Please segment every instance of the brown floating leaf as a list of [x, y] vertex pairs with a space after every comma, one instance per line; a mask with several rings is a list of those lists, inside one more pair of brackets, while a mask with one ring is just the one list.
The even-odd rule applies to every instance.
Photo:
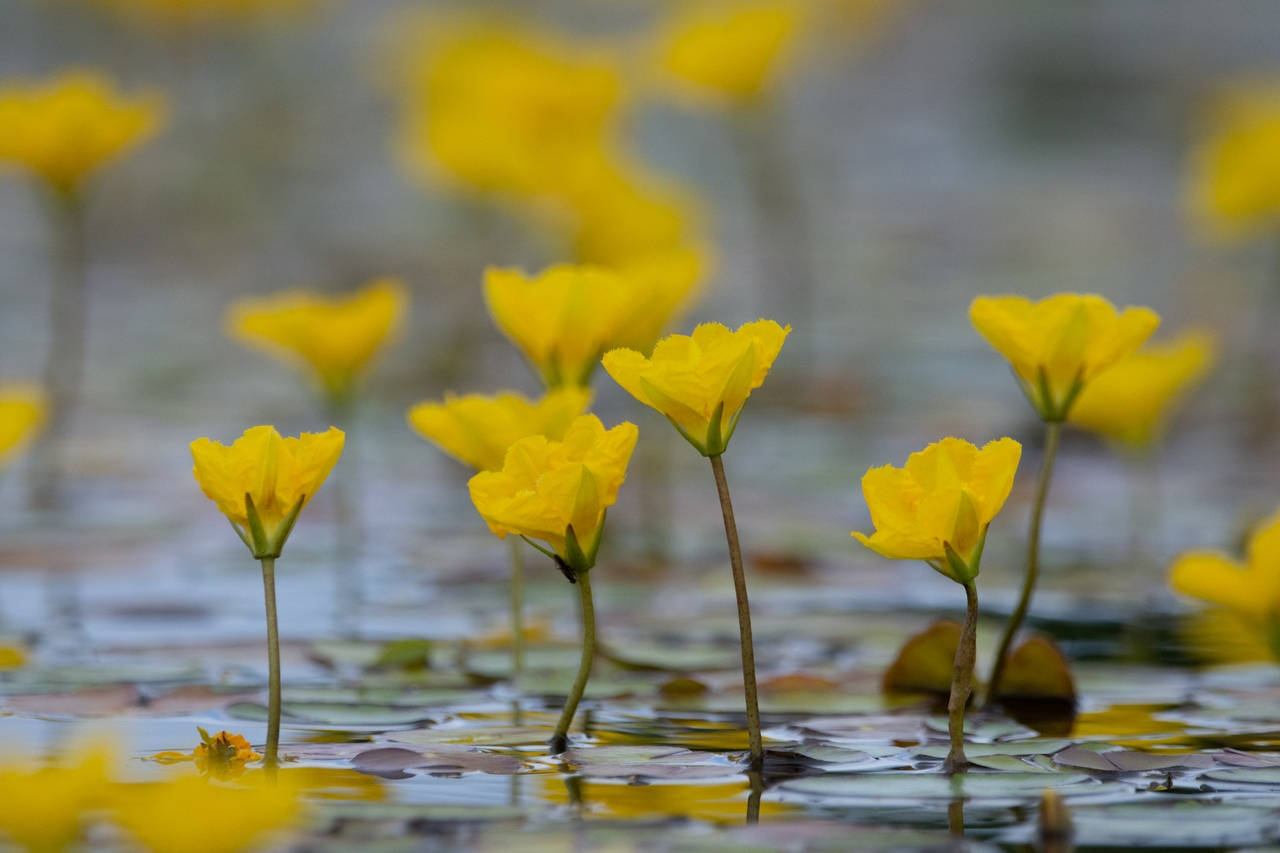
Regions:
[[791, 673], [774, 677], [761, 682], [759, 686], [760, 691], [766, 693], [779, 693], [794, 692], [819, 693], [838, 692], [841, 688], [840, 684], [831, 680], [801, 673]]
[[665, 682], [659, 689], [659, 694], [665, 698], [676, 698], [700, 696], [706, 694], [709, 689], [706, 684], [695, 679], [684, 677], [678, 677]]
[[999, 698], [1004, 699], [1060, 699], [1074, 702], [1076, 695], [1075, 685], [1068, 663], [1056, 644], [1043, 635], [1035, 634], [1022, 643], [1009, 657], [1000, 687]]
[[84, 688], [71, 693], [28, 694], [7, 697], [4, 702], [10, 710], [23, 714], [60, 715], [83, 717], [111, 716], [138, 707], [141, 701], [140, 692], [135, 684], [122, 684], [103, 687]]
[[353, 767], [361, 772], [393, 778], [407, 778], [406, 770], [420, 770], [432, 775], [453, 775], [475, 771], [500, 775], [516, 774], [522, 767], [521, 762], [510, 756], [483, 752], [469, 748], [441, 745], [425, 752], [394, 747], [374, 749], [359, 753], [352, 760]]
[[917, 693], [950, 694], [955, 657], [963, 627], [953, 620], [939, 620], [921, 633], [913, 636], [906, 641], [895, 660], [886, 671], [882, 683], [882, 690], [886, 693]]
[[1092, 769], [1103, 772], [1145, 772], [1159, 770], [1186, 769], [1204, 769], [1213, 765], [1212, 756], [1197, 753], [1179, 754], [1164, 754], [1122, 750], [1097, 752], [1077, 746], [1073, 746], [1054, 754], [1053, 759], [1056, 764]]
[[1239, 767], [1258, 768], [1280, 766], [1280, 755], [1263, 753], [1251, 753], [1229, 748], [1210, 756], [1218, 762]]

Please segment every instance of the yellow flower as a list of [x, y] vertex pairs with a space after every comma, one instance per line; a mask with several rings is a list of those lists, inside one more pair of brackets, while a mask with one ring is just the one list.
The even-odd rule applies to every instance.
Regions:
[[801, 10], [797, 4], [782, 2], [683, 3], [676, 16], [667, 23], [663, 38], [661, 65], [666, 71], [686, 84], [696, 93], [708, 94], [733, 101], [757, 99], [775, 83], [795, 45], [801, 26]]
[[227, 332], [237, 339], [312, 371], [327, 395], [340, 401], [353, 391], [355, 382], [401, 325], [407, 304], [407, 291], [399, 280], [383, 277], [345, 298], [332, 298], [304, 291], [291, 291], [263, 299], [244, 299], [233, 304], [227, 313]]
[[411, 82], [403, 146], [410, 160], [467, 187], [487, 193], [541, 194], [556, 190], [566, 174], [575, 169], [584, 151], [594, 148], [613, 121], [621, 91], [620, 80], [610, 60], [507, 26], [473, 24], [456, 28], [429, 50]]
[[345, 433], [335, 428], [319, 434], [303, 433], [297, 438], [280, 436], [272, 426], [256, 426], [248, 430], [229, 447], [202, 437], [191, 443], [195, 477], [202, 490], [228, 518], [256, 558], [278, 557], [300, 510], [317, 492], [340, 456], [344, 443]]
[[1062, 293], [1034, 302], [1019, 296], [977, 297], [970, 307], [970, 318], [977, 331], [1010, 362], [1027, 396], [1043, 420], [1051, 422], [1064, 420], [1083, 386], [1140, 346], [1159, 324], [1159, 317], [1149, 309], [1130, 307], [1119, 313], [1111, 303], [1099, 295]]
[[117, 798], [114, 818], [126, 831], [152, 853], [236, 853], [260, 846], [268, 833], [286, 828], [296, 820], [300, 810], [294, 790], [288, 785], [236, 788], [213, 784], [201, 776], [187, 776], [161, 783], [126, 785]]
[[888, 466], [870, 469], [861, 481], [875, 531], [870, 538], [856, 531], [851, 534], [867, 547], [891, 559], [922, 559], [937, 571], [963, 584], [977, 576], [988, 525], [1001, 509], [1012, 488], [1021, 453], [1021, 445], [1009, 437], [987, 443], [981, 450], [963, 439], [946, 438], [910, 456], [904, 468]]
[[601, 539], [605, 512], [615, 502], [639, 433], [635, 425], [625, 422], [607, 431], [595, 415], [582, 415], [570, 425], [561, 443], [534, 435], [516, 442], [508, 451], [501, 471], [482, 471], [468, 482], [473, 502], [493, 533], [502, 538], [512, 534], [547, 543], [557, 556], [574, 571], [586, 571], [593, 566]]
[[20, 764], [0, 765], [0, 836], [34, 853], [57, 853], [69, 848], [79, 839], [87, 813], [103, 804], [108, 786], [107, 755], [99, 750], [87, 755], [79, 764], [69, 767], [51, 767], [36, 769]]
[[1219, 553], [1207, 552], [1192, 552], [1180, 556], [1170, 569], [1169, 582], [1174, 590], [1236, 613], [1245, 620], [1256, 635], [1264, 639], [1276, 659], [1280, 660], [1280, 511], [1259, 526], [1248, 544], [1246, 561], [1242, 563]]
[[698, 262], [689, 255], [676, 253], [662, 258], [655, 257], [624, 270], [590, 265], [554, 265], [531, 279], [518, 270], [487, 269], [484, 294], [493, 320], [539, 371], [548, 388], [586, 385], [605, 350], [642, 337], [656, 334], [698, 280]]
[[1188, 194], [1189, 206], [1198, 219], [1216, 228], [1225, 236], [1236, 236], [1263, 228], [1275, 228], [1280, 219], [1280, 85], [1275, 81], [1259, 81], [1232, 86], [1220, 98], [1216, 132], [1196, 149], [1193, 159]]
[[201, 772], [220, 780], [236, 779], [244, 773], [244, 764], [262, 759], [262, 755], [254, 751], [248, 741], [241, 735], [225, 731], [210, 736], [204, 728], [197, 727], [203, 742], [195, 747], [192, 756], [196, 766]]
[[27, 650], [23, 646], [6, 643], [0, 643], [0, 670], [21, 668], [27, 662]]
[[37, 387], [21, 385], [0, 386], [0, 467], [17, 456], [39, 428], [44, 418], [44, 406], [43, 395]]
[[150, 137], [159, 127], [163, 112], [162, 100], [152, 95], [129, 99], [119, 96], [107, 76], [92, 72], [69, 72], [44, 83], [10, 83], [0, 86], [0, 161], [12, 161], [26, 167], [48, 181], [54, 189], [65, 194], [76, 190], [84, 178]]
[[750, 392], [762, 384], [791, 329], [763, 318], [732, 331], [714, 322], [697, 326], [691, 336], [673, 335], [658, 342], [649, 359], [633, 349], [618, 349], [606, 353], [603, 360], [606, 371], [635, 398], [662, 413], [692, 445], [707, 457], [724, 453]]
[[1162, 433], [1170, 409], [1208, 369], [1214, 357], [1214, 341], [1207, 333], [1189, 332], [1168, 343], [1146, 345], [1108, 369], [1084, 387], [1071, 409], [1068, 419], [1071, 423], [1118, 442], [1135, 447], [1147, 446]]
[[420, 435], [463, 463], [479, 470], [501, 471], [507, 450], [520, 439], [540, 434], [554, 441], [562, 440], [571, 422], [585, 411], [590, 401], [590, 392], [584, 389], [567, 388], [550, 391], [534, 404], [516, 393], [503, 393], [493, 396], [471, 394], [460, 397], [447, 393], [443, 403], [425, 402], [413, 407], [408, 414], [409, 423]]

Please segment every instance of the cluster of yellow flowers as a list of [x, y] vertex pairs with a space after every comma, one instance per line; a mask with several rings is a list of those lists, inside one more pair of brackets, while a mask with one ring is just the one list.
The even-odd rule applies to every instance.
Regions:
[[[151, 783], [123, 783], [114, 781], [109, 753], [90, 749], [77, 764], [45, 766], [10, 761], [0, 767], [0, 835], [24, 849], [51, 853], [80, 848], [81, 840], [91, 825], [108, 822], [122, 829], [132, 843], [153, 853], [238, 853], [259, 846], [272, 834], [293, 826], [301, 812], [296, 790], [291, 784], [264, 785], [262, 774], [244, 775], [236, 785], [212, 784], [204, 777], [187, 775]], [[217, 814], [228, 818], [209, 823], [209, 818]]]

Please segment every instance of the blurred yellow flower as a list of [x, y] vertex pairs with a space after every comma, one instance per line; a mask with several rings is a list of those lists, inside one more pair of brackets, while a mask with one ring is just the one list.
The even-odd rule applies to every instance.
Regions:
[[635, 425], [625, 422], [607, 431], [595, 415], [584, 415], [572, 421], [561, 443], [534, 435], [516, 442], [508, 451], [501, 471], [482, 471], [468, 482], [473, 502], [493, 533], [502, 538], [512, 534], [547, 543], [557, 556], [574, 571], [586, 571], [593, 566], [600, 543], [606, 509], [614, 504], [639, 433]]
[[268, 834], [288, 827], [296, 821], [300, 811], [294, 790], [288, 785], [236, 788], [213, 784], [200, 776], [186, 776], [166, 782], [123, 786], [115, 799], [114, 818], [126, 831], [152, 853], [238, 853], [260, 846]]
[[763, 318], [733, 331], [715, 322], [696, 326], [691, 336], [673, 335], [658, 342], [649, 358], [632, 349], [616, 349], [605, 354], [603, 361], [606, 371], [637, 400], [661, 412], [693, 446], [708, 458], [723, 453], [737, 425], [743, 407], [752, 390], [761, 386], [791, 329]]
[[409, 410], [408, 419], [413, 429], [446, 453], [477, 470], [501, 471], [507, 450], [518, 440], [539, 434], [553, 441], [561, 441], [571, 422], [584, 413], [591, 399], [590, 391], [578, 388], [549, 390], [538, 402], [531, 402], [520, 395], [508, 392], [492, 396], [473, 394], [458, 397], [448, 393], [442, 403], [423, 402]]
[[586, 385], [605, 350], [658, 332], [697, 282], [699, 267], [695, 256], [674, 252], [625, 269], [613, 269], [591, 265], [556, 264], [531, 278], [517, 270], [491, 268], [485, 272], [485, 294], [490, 313], [497, 325], [538, 370], [548, 388]]
[[1159, 439], [1173, 405], [1208, 371], [1215, 356], [1215, 344], [1212, 336], [1202, 332], [1188, 332], [1167, 343], [1147, 344], [1099, 375], [1085, 386], [1071, 408], [1068, 419], [1071, 423], [1133, 448], [1146, 446]]
[[226, 320], [228, 334], [246, 344], [256, 347], [312, 372], [329, 398], [341, 401], [349, 397], [358, 379], [402, 324], [408, 301], [406, 287], [398, 279], [384, 278], [374, 281], [347, 297], [333, 298], [301, 290], [290, 291], [270, 297], [239, 300], [228, 309]]
[[1179, 557], [1170, 568], [1169, 583], [1175, 591], [1207, 602], [1234, 613], [1247, 623], [1251, 631], [1263, 640], [1270, 649], [1272, 658], [1280, 660], [1280, 511], [1259, 525], [1249, 541], [1245, 563], [1241, 563], [1222, 554], [1210, 552], [1190, 552]]
[[577, 168], [584, 152], [595, 148], [613, 121], [621, 95], [621, 83], [613, 64], [602, 56], [509, 26], [475, 23], [455, 28], [425, 52], [426, 58], [412, 75], [402, 145], [410, 161], [471, 189], [486, 193], [541, 194], [556, 190], [567, 174]]
[[126, 99], [117, 93], [107, 76], [93, 72], [71, 71], [43, 83], [9, 82], [0, 85], [0, 161], [16, 162], [44, 178], [58, 193], [73, 193], [86, 177], [154, 134], [162, 122], [163, 102], [155, 94]]
[[1111, 303], [1099, 295], [1062, 293], [1034, 302], [1019, 296], [977, 297], [970, 307], [970, 318], [977, 331], [1009, 361], [1026, 394], [1043, 421], [1059, 422], [1066, 418], [1078, 394], [1086, 384], [1140, 346], [1158, 326], [1159, 318], [1151, 309], [1130, 307], [1119, 313]]
[[0, 837], [36, 853], [58, 853], [69, 848], [79, 840], [87, 813], [103, 804], [109, 788], [107, 753], [91, 750], [78, 764], [68, 767], [48, 767], [37, 769], [16, 762], [0, 766]]
[[[229, 447], [202, 437], [191, 443], [195, 478], [204, 492], [228, 518], [256, 558], [278, 557], [300, 510], [318, 491], [342, 452], [345, 434], [334, 427], [319, 434], [303, 433], [298, 438], [283, 437], [271, 426], [257, 426], [249, 429]], [[250, 518], [250, 504], [254, 517]]]
[[44, 420], [45, 410], [43, 394], [37, 387], [24, 385], [0, 385], [0, 467], [18, 455], [38, 430]]
[[1224, 236], [1238, 236], [1260, 229], [1280, 227], [1280, 82], [1272, 80], [1241, 83], [1227, 89], [1219, 99], [1215, 132], [1197, 147], [1192, 160], [1188, 190], [1189, 205], [1194, 216]]
[[1008, 437], [987, 443], [981, 450], [964, 439], [946, 438], [910, 455], [904, 469], [887, 466], [870, 469], [862, 480], [862, 488], [876, 531], [869, 537], [856, 531], [851, 534], [867, 547], [892, 559], [918, 559], [926, 562], [937, 571], [963, 584], [977, 576], [988, 525], [1001, 509], [1012, 488], [1021, 453], [1021, 444]]
[[6, 643], [0, 643], [0, 670], [9, 669], [14, 669], [22, 667], [27, 662], [27, 651], [25, 647]]
[[675, 15], [666, 23], [662, 37], [660, 66], [694, 93], [707, 94], [732, 101], [748, 101], [759, 97], [775, 85], [796, 45], [802, 24], [803, 7], [795, 2], [756, 2], [679, 3]]

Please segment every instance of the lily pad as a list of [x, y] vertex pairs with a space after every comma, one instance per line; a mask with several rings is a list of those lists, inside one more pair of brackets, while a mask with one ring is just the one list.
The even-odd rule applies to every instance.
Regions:
[[465, 747], [445, 745], [439, 745], [432, 749], [422, 751], [393, 747], [385, 747], [361, 752], [352, 759], [352, 766], [361, 772], [386, 778], [408, 778], [407, 770], [417, 770], [429, 775], [456, 775], [466, 772], [478, 772], [500, 775], [509, 775], [519, 772], [523, 766], [521, 762], [511, 756], [485, 752]]
[[934, 773], [896, 773], [828, 774], [789, 781], [780, 786], [782, 790], [823, 797], [896, 800], [941, 799], [1008, 799], [1033, 800], [1039, 797], [1044, 788], [1074, 788], [1091, 792], [1097, 790], [1097, 784], [1088, 776], [1073, 774], [971, 772], [950, 776]]
[[597, 778], [608, 777], [646, 777], [668, 779], [710, 778], [741, 775], [743, 768], [727, 763], [719, 754], [656, 746], [603, 746], [594, 748], [572, 749], [562, 754], [562, 760], [573, 766], [580, 775]]
[[479, 746], [506, 746], [510, 747], [544, 745], [548, 742], [552, 734], [551, 727], [544, 728], [517, 726], [488, 726], [484, 727], [452, 727], [436, 729], [420, 729], [392, 732], [384, 736], [385, 740], [399, 743], [418, 744], [469, 744]]
[[[382, 705], [356, 705], [321, 703], [283, 703], [281, 710], [282, 718], [292, 723], [313, 724], [328, 727], [353, 728], [372, 728], [401, 726], [433, 721], [433, 715], [424, 709], [416, 708], [399, 708]], [[259, 722], [267, 720], [268, 712], [267, 706], [254, 702], [238, 702], [227, 707], [226, 712], [234, 718]]]
[[[1074, 742], [1064, 739], [1029, 739], [1018, 741], [966, 744], [964, 749], [968, 758], [1002, 755], [1011, 756], [1022, 756], [1042, 754], [1052, 754], [1071, 746]], [[912, 748], [914, 754], [922, 756], [941, 759], [946, 758], [949, 752], [949, 745], [925, 745]]]
[[1075, 767], [1081, 767], [1104, 772], [1146, 772], [1160, 770], [1187, 769], [1202, 769], [1212, 766], [1214, 760], [1208, 755], [1193, 753], [1182, 754], [1170, 753], [1151, 753], [1126, 750], [1096, 751], [1073, 746], [1056, 753], [1052, 758], [1057, 764]]

